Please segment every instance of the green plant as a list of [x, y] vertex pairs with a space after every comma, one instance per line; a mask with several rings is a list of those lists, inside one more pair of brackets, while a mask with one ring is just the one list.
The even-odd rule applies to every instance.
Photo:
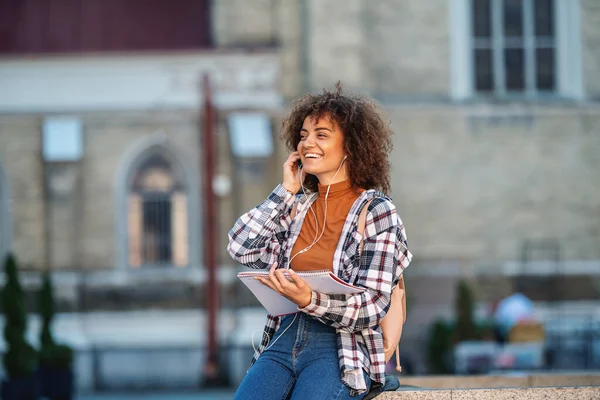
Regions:
[[43, 347], [40, 352], [40, 364], [46, 366], [56, 369], [68, 369], [72, 366], [73, 358], [73, 351], [71, 347], [63, 344], [54, 344], [49, 346]]
[[7, 350], [3, 357], [3, 362], [6, 373], [11, 378], [25, 377], [33, 374], [37, 368], [38, 356], [36, 350], [26, 341], [25, 336], [27, 328], [27, 317], [24, 300], [24, 292], [19, 279], [16, 259], [13, 254], [8, 254], [4, 263], [4, 270], [6, 278], [5, 284], [2, 290], [1, 295], [4, 317], [5, 317], [4, 336], [7, 346]]
[[478, 331], [473, 318], [474, 300], [472, 291], [467, 282], [462, 279], [458, 284], [457, 288], [456, 307], [455, 311], [456, 313], [456, 342], [458, 342], [477, 339]]
[[43, 275], [42, 280], [42, 286], [39, 295], [39, 309], [42, 322], [42, 326], [40, 334], [40, 344], [42, 348], [54, 345], [55, 343], [51, 331], [51, 325], [55, 312], [54, 296], [52, 283], [50, 274], [47, 270]]
[[56, 343], [52, 334], [52, 323], [55, 313], [55, 301], [53, 285], [50, 273], [47, 271], [43, 274], [42, 281], [42, 286], [38, 298], [40, 315], [42, 322], [42, 328], [40, 334], [40, 362], [42, 365], [58, 369], [67, 369], [72, 365], [73, 355], [73, 351], [69, 346]]
[[427, 345], [427, 360], [429, 373], [436, 374], [448, 374], [452, 373], [452, 365], [451, 361], [452, 357], [453, 343], [452, 339], [455, 331], [455, 326], [451, 323], [438, 319], [431, 326], [429, 330]]
[[432, 324], [429, 330], [427, 345], [427, 359], [429, 372], [435, 374], [447, 374], [453, 372], [452, 361], [454, 346], [459, 342], [469, 340], [493, 340], [493, 324], [488, 321], [475, 321], [473, 316], [474, 302], [473, 294], [468, 284], [464, 281], [460, 281], [457, 287], [455, 307], [456, 319], [449, 322], [439, 319]]

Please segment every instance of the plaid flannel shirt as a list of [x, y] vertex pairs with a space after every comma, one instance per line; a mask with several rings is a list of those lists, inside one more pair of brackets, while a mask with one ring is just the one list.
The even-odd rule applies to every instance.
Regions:
[[[366, 289], [363, 293], [351, 295], [330, 295], [313, 292], [311, 302], [307, 307], [298, 309], [329, 326], [336, 328], [338, 336], [338, 353], [342, 381], [356, 394], [364, 392], [367, 386], [361, 370], [367, 371], [373, 383], [385, 384], [385, 361], [383, 339], [379, 324], [389, 308], [392, 288], [396, 285], [402, 272], [410, 263], [412, 256], [407, 247], [407, 242], [403, 224], [390, 198], [374, 190], [367, 190], [362, 193], [352, 206], [346, 219], [333, 259], [333, 273], [346, 282]], [[318, 193], [294, 196], [279, 184], [265, 201], [239, 218], [229, 233], [228, 251], [235, 261], [251, 268], [267, 269], [277, 262], [278, 268], [288, 268], [291, 250], [300, 232], [303, 220], [310, 206], [317, 199]], [[269, 342], [280, 325], [280, 318], [268, 315], [261, 343], [252, 360], [251, 367]], [[361, 236], [357, 229], [358, 218], [364, 205], [372, 199], [366, 218], [362, 254], [359, 249]], [[291, 219], [290, 213], [295, 201], [298, 205], [295, 219]]]

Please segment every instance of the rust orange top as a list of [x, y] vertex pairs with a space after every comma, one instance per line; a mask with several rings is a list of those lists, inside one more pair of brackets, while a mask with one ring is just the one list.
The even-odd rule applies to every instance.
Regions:
[[292, 249], [290, 257], [295, 257], [289, 266], [295, 271], [333, 270], [334, 254], [343, 229], [344, 223], [353, 204], [362, 191], [354, 191], [345, 180], [331, 185], [327, 199], [327, 217], [323, 234], [316, 244], [310, 250], [295, 256], [299, 252], [312, 244], [316, 236], [320, 236], [323, 229], [323, 223], [325, 219], [325, 198], [328, 186], [319, 184], [318, 187], [319, 195], [317, 199], [311, 206], [316, 215], [316, 222], [315, 216], [309, 208], [304, 218], [300, 233]]

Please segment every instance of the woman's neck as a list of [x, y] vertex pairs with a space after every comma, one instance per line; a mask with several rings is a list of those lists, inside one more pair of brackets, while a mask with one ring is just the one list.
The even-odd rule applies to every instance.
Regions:
[[338, 183], [347, 180], [347, 170], [344, 164], [339, 171], [319, 175], [317, 178], [320, 185], [328, 185]]

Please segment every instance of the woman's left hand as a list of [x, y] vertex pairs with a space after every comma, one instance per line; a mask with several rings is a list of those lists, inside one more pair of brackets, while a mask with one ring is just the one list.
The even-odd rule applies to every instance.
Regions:
[[289, 274], [289, 280], [285, 275], [283, 269], [276, 269], [276, 265], [273, 265], [270, 270], [269, 274], [269, 278], [261, 277], [256, 277], [257, 280], [269, 287], [296, 304], [301, 308], [303, 308], [309, 305], [312, 299], [312, 291], [308, 285], [291, 269], [287, 270]]

